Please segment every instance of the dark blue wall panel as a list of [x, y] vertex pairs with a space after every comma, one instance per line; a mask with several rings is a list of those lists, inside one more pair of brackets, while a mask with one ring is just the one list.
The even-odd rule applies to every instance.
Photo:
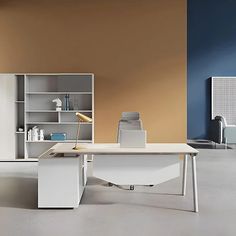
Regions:
[[208, 78], [212, 76], [236, 76], [236, 0], [188, 0], [188, 56], [187, 86], [188, 128], [188, 138], [207, 138], [210, 118], [210, 82]]

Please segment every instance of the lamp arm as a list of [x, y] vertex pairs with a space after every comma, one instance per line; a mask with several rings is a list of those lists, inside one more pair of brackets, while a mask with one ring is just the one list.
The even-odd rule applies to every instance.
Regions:
[[78, 144], [80, 129], [81, 122], [92, 122], [92, 118], [89, 117], [81, 113], [77, 112], [76, 115], [78, 118], [78, 124], [77, 133], [75, 145], [73, 148], [73, 150], [77, 150], [79, 149]]
[[73, 149], [76, 150], [78, 149], [77, 145], [78, 145], [79, 134], [80, 130], [80, 119], [78, 119], [78, 123], [77, 132], [75, 145]]

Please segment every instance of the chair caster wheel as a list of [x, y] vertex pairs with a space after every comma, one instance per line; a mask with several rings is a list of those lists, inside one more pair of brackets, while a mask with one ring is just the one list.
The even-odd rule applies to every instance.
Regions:
[[130, 185], [130, 190], [134, 190], [134, 185]]
[[113, 184], [109, 182], [108, 181], [108, 186], [111, 187], [113, 186]]

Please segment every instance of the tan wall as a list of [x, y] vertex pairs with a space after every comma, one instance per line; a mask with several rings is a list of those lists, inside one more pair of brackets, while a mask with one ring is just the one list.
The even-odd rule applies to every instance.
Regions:
[[117, 124], [122, 111], [140, 111], [145, 128], [148, 132], [148, 141], [175, 142], [186, 140], [186, 0], [70, 0], [1, 0], [0, 5], [0, 72], [93, 72], [95, 76], [95, 138], [97, 142], [116, 140]]

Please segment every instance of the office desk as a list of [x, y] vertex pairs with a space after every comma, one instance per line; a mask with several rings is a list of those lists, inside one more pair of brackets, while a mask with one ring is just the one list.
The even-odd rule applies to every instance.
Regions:
[[[182, 195], [184, 196], [186, 192], [187, 162], [188, 157], [191, 157], [192, 168], [193, 198], [194, 212], [198, 212], [198, 197], [197, 186], [196, 163], [196, 158], [198, 151], [186, 144], [180, 143], [148, 143], [145, 148], [120, 148], [119, 144], [115, 143], [79, 144], [80, 150], [73, 150], [74, 143], [58, 143], [51, 148], [39, 157], [39, 207], [77, 207], [80, 201], [86, 182], [86, 156], [91, 155], [116, 155], [128, 155], [184, 155], [183, 164]], [[65, 194], [73, 195], [73, 199], [66, 200], [64, 205], [64, 198], [67, 198]], [[59, 196], [58, 203], [54, 204], [56, 200], [57, 196]], [[66, 191], [62, 190], [65, 185]], [[74, 167], [78, 164], [79, 168]], [[70, 201], [74, 202], [71, 205]], [[74, 191], [77, 187], [78, 189]]]

